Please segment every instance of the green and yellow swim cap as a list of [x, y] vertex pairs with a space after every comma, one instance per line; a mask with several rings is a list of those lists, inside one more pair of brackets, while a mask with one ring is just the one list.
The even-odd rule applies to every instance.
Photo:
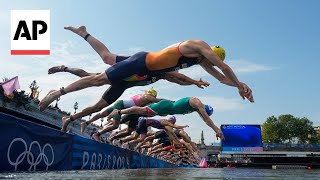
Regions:
[[151, 96], [157, 97], [157, 91], [152, 88], [148, 90], [147, 93], [153, 95]]
[[216, 53], [214, 54], [218, 55], [221, 60], [224, 61], [226, 55], [225, 51], [222, 47], [218, 46], [214, 46], [210, 48]]

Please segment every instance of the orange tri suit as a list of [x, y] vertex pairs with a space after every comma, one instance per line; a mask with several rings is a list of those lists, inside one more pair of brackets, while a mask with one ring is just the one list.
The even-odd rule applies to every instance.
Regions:
[[198, 63], [197, 58], [193, 58], [187, 57], [182, 54], [179, 49], [180, 43], [179, 46], [167, 48], [155, 53], [153, 52], [139, 52], [135, 54], [127, 59], [117, 63], [112, 66], [106, 70], [107, 77], [112, 84], [116, 84], [121, 83], [125, 81], [140, 81], [145, 79], [149, 75], [161, 74], [166, 72], [175, 71], [180, 69], [187, 68], [193, 65]]

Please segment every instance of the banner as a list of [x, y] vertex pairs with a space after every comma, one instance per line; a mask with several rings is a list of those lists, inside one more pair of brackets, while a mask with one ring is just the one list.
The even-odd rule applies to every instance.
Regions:
[[56, 170], [64, 170], [71, 169], [72, 157], [72, 144], [73, 140], [72, 135], [66, 134], [62, 135], [59, 131], [40, 125], [20, 119], [19, 118], [2, 113], [0, 113], [0, 123], [1, 121], [0, 132], [1, 141], [0, 150], [0, 171], [33, 171]]
[[139, 154], [136, 152], [117, 147], [103, 143], [99, 143], [93, 140], [78, 136], [79, 135], [64, 134], [57, 130], [2, 113], [0, 113], [0, 120], [1, 124], [0, 129], [1, 142], [0, 149], [0, 171], [36, 171], [59, 170], [78, 170], [85, 169], [89, 170], [110, 169], [149, 168], [174, 168], [179, 166], [169, 163], [162, 160]]
[[72, 169], [88, 169], [92, 170], [107, 169], [123, 169], [146, 168], [173, 168], [177, 166], [155, 158], [149, 156], [141, 155], [133, 151], [128, 150], [103, 143], [99, 143], [95, 141], [75, 135], [74, 138], [73, 148], [72, 163]]

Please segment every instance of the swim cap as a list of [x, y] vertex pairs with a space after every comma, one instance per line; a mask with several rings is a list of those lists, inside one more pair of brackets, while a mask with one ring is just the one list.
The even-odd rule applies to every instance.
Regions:
[[210, 116], [211, 116], [213, 112], [213, 108], [209, 105], [205, 105], [205, 109], [209, 117]]
[[152, 88], [148, 90], [147, 93], [153, 95], [151, 96], [157, 97], [157, 91]]
[[167, 119], [173, 124], [177, 123], [176, 122], [176, 117], [175, 116], [171, 116]]
[[222, 47], [218, 46], [214, 46], [210, 48], [216, 53], [214, 54], [218, 55], [221, 60], [224, 61], [226, 55], [225, 51]]

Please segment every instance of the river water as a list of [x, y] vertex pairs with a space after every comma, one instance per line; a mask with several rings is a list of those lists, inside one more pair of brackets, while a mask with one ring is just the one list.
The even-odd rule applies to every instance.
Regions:
[[133, 179], [137, 180], [146, 179], [154, 180], [159, 179], [167, 180], [174, 179], [286, 179], [290, 180], [295, 179], [313, 179], [317, 180], [320, 179], [320, 169], [311, 170], [297, 169], [283, 169], [279, 170], [267, 169], [260, 169], [238, 168], [233, 169], [213, 168], [202, 169], [194, 168], [190, 169], [184, 168], [186, 169], [133, 169], [111, 170], [94, 170], [88, 171], [84, 170], [78, 171], [63, 171], [41, 172], [36, 172], [32, 173], [28, 172], [14, 173], [0, 173], [0, 179], [69, 179], [92, 179], [96, 180], [101, 179]]

